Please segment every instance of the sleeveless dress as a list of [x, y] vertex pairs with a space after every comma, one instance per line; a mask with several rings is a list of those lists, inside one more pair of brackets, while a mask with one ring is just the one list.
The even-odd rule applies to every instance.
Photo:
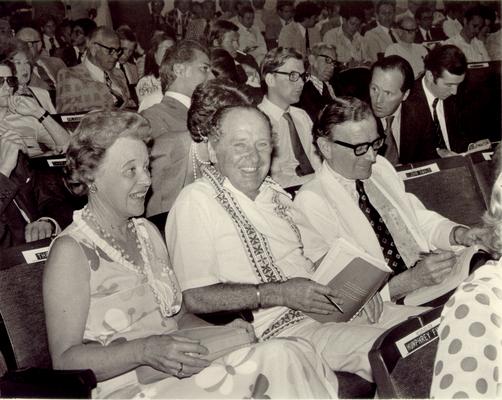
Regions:
[[[158, 230], [146, 219], [133, 219], [145, 267], [140, 269], [123, 258], [121, 254], [98, 235], [81, 216], [81, 211], [75, 211], [74, 222], [60, 235], [68, 235], [78, 242], [88, 261], [90, 272], [90, 306], [85, 328], [83, 342], [98, 342], [104, 346], [114, 342], [127, 341], [152, 335], [172, 333], [178, 329], [176, 320], [172, 316], [180, 310], [182, 298], [178, 283], [170, 265], [166, 247]], [[134, 370], [114, 378], [99, 383], [92, 397], [134, 398], [310, 398], [333, 398], [337, 396], [338, 386], [336, 377], [307, 340], [292, 337], [274, 340], [239, 349], [217, 360], [196, 375], [182, 379], [173, 376], [150, 384], [140, 384]]]

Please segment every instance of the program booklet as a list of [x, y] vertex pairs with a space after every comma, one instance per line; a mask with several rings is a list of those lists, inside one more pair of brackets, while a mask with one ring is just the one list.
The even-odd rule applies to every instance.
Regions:
[[456, 262], [451, 271], [440, 284], [422, 287], [407, 295], [404, 299], [404, 305], [418, 306], [433, 300], [457, 288], [461, 282], [468, 277], [470, 270], [470, 263], [473, 256], [475, 254], [484, 247], [477, 245], [463, 248], [460, 251], [456, 252], [457, 258]]
[[371, 256], [342, 238], [336, 240], [313, 275], [312, 280], [331, 287], [342, 297], [343, 302], [341, 306], [343, 313], [338, 310], [330, 314], [305, 313], [311, 317], [321, 322], [347, 322], [352, 320], [364, 306], [387, 281], [389, 275], [392, 271], [385, 262]]

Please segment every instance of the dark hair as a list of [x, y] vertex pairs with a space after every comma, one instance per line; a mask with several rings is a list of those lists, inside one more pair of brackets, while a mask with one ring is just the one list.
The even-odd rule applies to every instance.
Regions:
[[277, 0], [276, 6], [276, 10], [282, 10], [284, 7], [289, 6], [294, 7], [294, 1], [292, 0]]
[[248, 13], [255, 13], [253, 8], [249, 5], [244, 5], [246, 6], [241, 7], [238, 12], [238, 15], [242, 18]]
[[335, 99], [321, 110], [315, 123], [313, 130], [314, 142], [317, 148], [317, 139], [321, 137], [331, 137], [333, 129], [332, 128], [343, 123], [352, 121], [357, 122], [374, 117], [370, 107], [366, 102], [354, 97], [340, 97]]
[[486, 8], [483, 7], [479, 5], [475, 5], [467, 9], [464, 14], [464, 18], [469, 22], [471, 20], [476, 16], [478, 16], [484, 19], [488, 17], [485, 17], [487, 14]]
[[209, 44], [213, 46], [215, 39], [219, 45], [223, 39], [225, 34], [229, 32], [238, 32], [239, 29], [238, 26], [231, 22], [226, 20], [217, 20], [214, 24], [211, 30], [209, 37]]
[[59, 24], [58, 24], [56, 28], [55, 35], [58, 41], [61, 41], [64, 36], [64, 28], [68, 27], [69, 29], [70, 27], [70, 34], [72, 29], [72, 22], [66, 19]]
[[84, 35], [88, 38], [92, 35], [97, 28], [97, 27], [96, 23], [92, 20], [88, 18], [82, 18], [76, 20], [72, 22], [72, 29], [76, 27], [77, 26], [81, 27], [84, 33]]
[[94, 181], [93, 173], [102, 161], [106, 151], [120, 137], [130, 137], [140, 140], [149, 145], [151, 141], [150, 123], [142, 116], [136, 113], [127, 111], [102, 111], [88, 113], [81, 121], [71, 138], [66, 157], [67, 159], [65, 169], [67, 180], [75, 193], [86, 194], [88, 185]]
[[454, 75], [462, 75], [466, 73], [467, 69], [467, 61], [463, 52], [457, 47], [453, 45], [437, 45], [425, 56], [424, 62], [425, 70], [431, 71], [434, 78], [434, 81], [441, 76], [445, 70]]
[[172, 67], [176, 64], [181, 64], [193, 61], [196, 55], [194, 51], [199, 51], [209, 56], [207, 48], [197, 41], [191, 40], [183, 40], [167, 50], [161, 63], [160, 70], [161, 87], [164, 93], [176, 78]]
[[429, 6], [425, 5], [420, 5], [415, 12], [415, 19], [417, 20], [421, 19], [423, 14], [428, 13], [433, 13], [433, 11]]
[[239, 81], [239, 76], [237, 70], [236, 65], [232, 56], [225, 50], [221, 48], [213, 48], [210, 53], [210, 57], [211, 69], [215, 77], [227, 79], [236, 83], [240, 82]]
[[201, 142], [207, 140], [211, 129], [213, 116], [221, 107], [249, 106], [252, 104], [251, 99], [241, 91], [236, 83], [222, 78], [215, 78], [198, 85], [192, 95], [192, 99], [191, 106], [188, 111], [187, 125], [192, 138], [196, 142]]
[[50, 21], [53, 21], [56, 27], [57, 27], [58, 23], [57, 19], [52, 15], [48, 14], [43, 14], [43, 15], [39, 17], [38, 22], [39, 30], [42, 30], [45, 25]]
[[161, 43], [167, 40], [171, 40], [175, 42], [174, 38], [163, 32], [158, 32], [151, 37], [150, 43], [150, 47], [145, 56], [144, 76], [152, 75], [158, 79], [160, 75], [159, 70], [159, 66], [155, 59], [155, 54], [158, 48]]
[[137, 38], [135, 33], [134, 32], [130, 27], [126, 25], [121, 25], [116, 31], [117, 35], [118, 35], [120, 40], [126, 40], [132, 42], [137, 42]]
[[287, 60], [291, 58], [297, 59], [303, 61], [303, 57], [298, 51], [293, 48], [277, 47], [267, 52], [260, 65], [260, 73], [262, 81], [264, 81], [267, 74], [275, 71], [283, 65]]
[[0, 65], [3, 65], [8, 67], [11, 71], [12, 76], [15, 78], [16, 85], [13, 87], [13, 93], [15, 93], [16, 92], [18, 88], [18, 84], [16, 76], [16, 68], [14, 63], [10, 60], [4, 57], [6, 56], [2, 54], [0, 54]]
[[364, 20], [364, 12], [360, 5], [347, 2], [342, 4], [340, 10], [340, 14], [345, 20], [349, 20], [352, 17], [358, 18], [362, 23]]
[[397, 70], [402, 73], [403, 78], [403, 82], [401, 88], [401, 92], [405, 93], [406, 91], [411, 89], [414, 83], [414, 75], [413, 70], [409, 62], [402, 57], [397, 55], [391, 55], [380, 59], [373, 64], [371, 70], [371, 77], [373, 74], [375, 69], [378, 68], [384, 71], [391, 70]]
[[396, 1], [394, 0], [380, 0], [376, 2], [375, 8], [375, 12], [378, 13], [380, 9], [383, 5], [389, 5], [393, 7], [395, 11], [396, 5]]
[[294, 18], [294, 22], [302, 22], [314, 16], [318, 16], [321, 12], [321, 8], [317, 4], [312, 1], [305, 1], [300, 3], [295, 7]]

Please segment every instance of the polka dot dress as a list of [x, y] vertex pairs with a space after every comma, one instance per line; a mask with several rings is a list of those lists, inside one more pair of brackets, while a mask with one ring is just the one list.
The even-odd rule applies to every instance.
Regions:
[[431, 398], [502, 398], [502, 260], [497, 263], [493, 262], [487, 264], [478, 270], [464, 281], [446, 304], [442, 314], [442, 319], [439, 331], [439, 342], [434, 369], [431, 393]]

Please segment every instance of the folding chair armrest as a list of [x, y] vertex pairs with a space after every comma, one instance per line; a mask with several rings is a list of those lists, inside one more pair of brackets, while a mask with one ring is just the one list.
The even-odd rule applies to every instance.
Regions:
[[97, 383], [96, 378], [92, 370], [57, 370], [38, 368], [29, 368], [19, 370], [6, 372], [4, 376], [0, 378], [0, 397], [33, 398], [33, 397], [44, 398], [91, 398], [91, 391], [95, 388]]

